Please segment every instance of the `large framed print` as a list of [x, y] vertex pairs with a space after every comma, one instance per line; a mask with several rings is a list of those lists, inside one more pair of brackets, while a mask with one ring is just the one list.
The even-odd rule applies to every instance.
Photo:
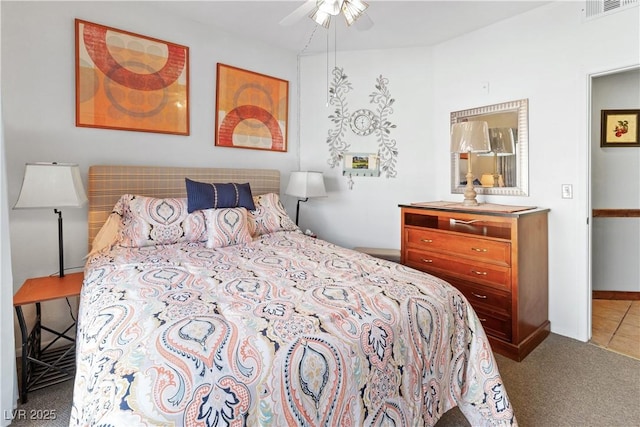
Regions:
[[77, 19], [75, 23], [76, 62], [76, 126], [185, 135], [189, 135], [189, 47]]
[[601, 147], [640, 147], [640, 133], [639, 122], [640, 110], [601, 110]]
[[288, 81], [262, 74], [219, 63], [217, 64], [216, 95], [215, 146], [266, 150], [283, 152], [287, 152], [288, 106]]

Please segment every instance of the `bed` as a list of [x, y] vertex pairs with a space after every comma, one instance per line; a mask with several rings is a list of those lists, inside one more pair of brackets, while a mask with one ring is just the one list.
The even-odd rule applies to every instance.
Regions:
[[[516, 420], [487, 338], [474, 311], [460, 292], [440, 279], [393, 262], [379, 259], [303, 234], [286, 214], [279, 198], [280, 172], [263, 170], [121, 166], [91, 166], [89, 173], [89, 242], [93, 245], [87, 260], [78, 316], [76, 370], [70, 425], [286, 426], [434, 425], [448, 409], [458, 406], [472, 425], [517, 425]], [[252, 207], [219, 205], [229, 187], [214, 187], [215, 209], [195, 197], [210, 183], [235, 183], [250, 188]], [[179, 233], [136, 216], [151, 211], [165, 220], [179, 216]], [[247, 197], [234, 185], [235, 202]]]

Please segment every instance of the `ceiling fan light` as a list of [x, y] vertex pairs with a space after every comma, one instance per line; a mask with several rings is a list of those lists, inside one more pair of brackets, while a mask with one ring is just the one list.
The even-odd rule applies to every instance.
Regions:
[[328, 29], [330, 27], [331, 15], [327, 13], [322, 11], [318, 8], [317, 8], [308, 16], [313, 20], [319, 25], [323, 26], [323, 27]]
[[337, 16], [340, 12], [343, 0], [318, 0], [317, 5], [318, 9], [323, 12], [333, 16]]
[[344, 0], [342, 7], [342, 11], [348, 26], [352, 25], [364, 12], [367, 8], [368, 4], [360, 0]]
[[361, 0], [344, 0], [344, 3], [349, 3], [351, 7], [357, 8], [360, 13], [362, 13], [367, 9], [369, 5], [365, 2]]

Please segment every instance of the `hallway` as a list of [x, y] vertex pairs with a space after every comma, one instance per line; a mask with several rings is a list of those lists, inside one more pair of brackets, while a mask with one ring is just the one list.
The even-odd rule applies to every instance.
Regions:
[[635, 358], [640, 360], [640, 301], [616, 300], [593, 299], [592, 304], [592, 336], [591, 343], [600, 347]]

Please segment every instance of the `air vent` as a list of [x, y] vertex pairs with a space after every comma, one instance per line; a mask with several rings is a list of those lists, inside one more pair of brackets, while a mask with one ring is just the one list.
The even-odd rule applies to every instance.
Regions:
[[585, 0], [585, 18], [590, 19], [602, 16], [628, 8], [640, 5], [640, 0]]

